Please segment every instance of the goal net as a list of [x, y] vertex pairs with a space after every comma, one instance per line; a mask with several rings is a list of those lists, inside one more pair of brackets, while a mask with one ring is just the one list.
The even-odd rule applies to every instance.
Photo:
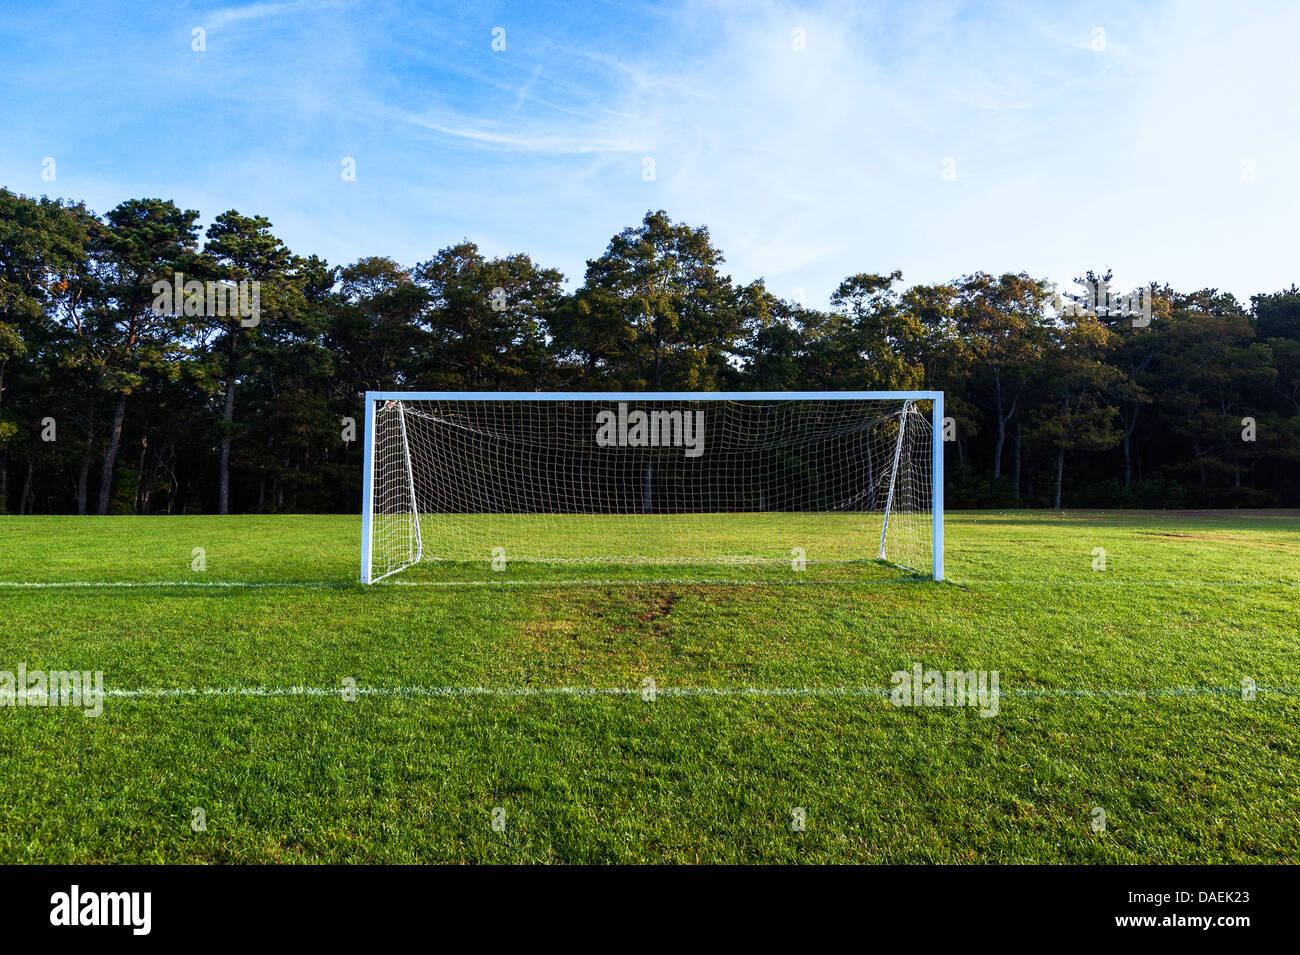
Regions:
[[876, 561], [941, 579], [941, 486], [936, 483], [934, 427], [942, 408], [942, 393], [720, 394], [368, 394], [362, 581], [374, 582], [420, 562], [464, 562], [500, 568], [514, 562], [669, 564], [765, 562], [786, 563]]

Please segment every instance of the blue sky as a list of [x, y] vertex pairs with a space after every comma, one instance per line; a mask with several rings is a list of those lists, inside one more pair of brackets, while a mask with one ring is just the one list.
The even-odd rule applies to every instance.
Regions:
[[[83, 199], [101, 213], [130, 197], [161, 196], [211, 217], [229, 208], [266, 215], [293, 250], [344, 263], [375, 253], [412, 265], [466, 236], [491, 255], [524, 251], [576, 282], [614, 234], [657, 207], [692, 225], [707, 225], [737, 281], [765, 277], [771, 290], [819, 307], [848, 273], [902, 269], [906, 282], [939, 281], [972, 271], [1023, 270], [1064, 283], [1089, 268], [1113, 268], [1121, 284], [1160, 279], [1188, 289], [1215, 285], [1243, 296], [1300, 282], [1296, 248], [1300, 160], [1300, 3], [691, 3], [373, 3], [315, 0], [237, 4], [4, 2], [0, 4], [0, 184], [20, 192]], [[341, 177], [344, 156], [356, 160], [356, 182]], [[45, 158], [55, 159], [55, 182], [41, 180]], [[206, 51], [192, 50], [194, 29], [205, 30]], [[504, 28], [505, 50], [492, 50], [494, 29]], [[643, 179], [646, 157], [654, 159], [654, 181]]]

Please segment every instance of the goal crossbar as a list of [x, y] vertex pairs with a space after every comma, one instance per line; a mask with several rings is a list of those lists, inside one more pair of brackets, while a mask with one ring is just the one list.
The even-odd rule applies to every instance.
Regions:
[[[371, 583], [423, 560], [487, 561], [498, 552], [510, 560], [680, 563], [779, 560], [778, 550], [809, 529], [818, 545], [808, 560], [883, 560], [943, 580], [943, 391], [739, 392], [450, 392], [374, 391], [365, 393], [361, 581]], [[663, 447], [652, 424], [650, 438], [638, 445], [624, 420], [643, 408], [643, 416], [662, 416]], [[689, 439], [692, 414], [699, 416], [698, 447], [686, 450], [667, 447], [686, 424]], [[611, 436], [617, 412], [619, 438], [631, 446], [603, 447], [592, 423], [606, 421]], [[857, 546], [854, 539], [879, 519], [879, 546]]]

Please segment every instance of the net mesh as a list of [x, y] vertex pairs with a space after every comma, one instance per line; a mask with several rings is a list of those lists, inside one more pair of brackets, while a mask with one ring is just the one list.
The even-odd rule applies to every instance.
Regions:
[[488, 400], [413, 399], [379, 402], [375, 411], [371, 579], [379, 579], [422, 561], [486, 562], [491, 560], [644, 564], [703, 563], [882, 560], [924, 574], [932, 569], [930, 402], [901, 399], [643, 400], [629, 394], [625, 400]]

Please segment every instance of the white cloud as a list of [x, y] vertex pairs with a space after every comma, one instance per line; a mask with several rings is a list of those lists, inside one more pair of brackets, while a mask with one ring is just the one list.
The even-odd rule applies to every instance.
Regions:
[[309, 13], [316, 13], [326, 10], [337, 10], [348, 5], [342, 0], [293, 0], [293, 2], [271, 3], [257, 3], [216, 9], [204, 15], [201, 23], [206, 29], [217, 30], [236, 23]]
[[[1063, 282], [1091, 267], [1188, 286], [1212, 284], [1242, 293], [1285, 287], [1296, 280], [1291, 222], [1300, 203], [1300, 108], [1292, 44], [1300, 29], [1300, 8], [1282, 4], [1000, 5], [737, 2], [556, 10], [534, 18], [504, 10], [509, 50], [492, 52], [489, 20], [475, 10], [411, 5], [377, 11], [365, 4], [285, 1], [189, 11], [81, 47], [97, 51], [73, 75], [40, 59], [13, 73], [25, 96], [12, 99], [7, 125], [36, 155], [0, 154], [14, 187], [40, 192], [39, 157], [59, 157], [59, 192], [109, 207], [133, 195], [168, 195], [211, 216], [229, 207], [268, 215], [295, 249], [343, 261], [360, 254], [385, 254], [412, 263], [467, 235], [480, 236], [485, 248], [521, 250], [577, 279], [614, 234], [654, 208], [710, 230], [738, 281], [764, 276], [780, 295], [806, 288], [810, 305], [822, 304], [846, 274], [901, 268], [908, 282], [944, 280], [975, 269], [1021, 269]], [[215, 33], [204, 55], [189, 50], [189, 20]], [[337, 174], [341, 156], [356, 157], [360, 179], [345, 186]], [[642, 180], [644, 157], [655, 159], [656, 181]], [[1105, 29], [1105, 50], [1092, 49], [1093, 29]], [[794, 29], [804, 30], [806, 51], [792, 49]], [[955, 181], [940, 177], [947, 159], [955, 165]], [[1241, 177], [1246, 160], [1254, 163], [1254, 182]]]

